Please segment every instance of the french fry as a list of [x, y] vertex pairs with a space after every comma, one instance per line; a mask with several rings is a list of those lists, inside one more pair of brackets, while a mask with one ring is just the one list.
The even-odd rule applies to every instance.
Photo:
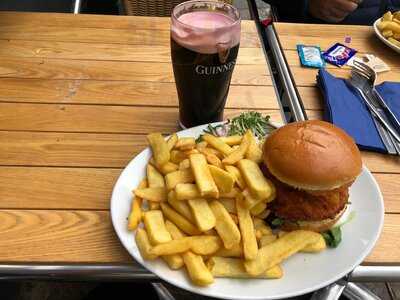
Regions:
[[266, 224], [262, 219], [257, 218], [253, 218], [253, 220], [254, 228], [261, 231], [262, 235], [271, 235], [272, 233], [272, 229], [267, 225]]
[[389, 11], [387, 12], [382, 16], [381, 20], [384, 21], [392, 21], [393, 17], [392, 13]]
[[311, 253], [315, 253], [320, 252], [326, 249], [327, 247], [325, 240], [322, 235], [319, 235], [319, 239], [314, 243], [309, 244], [302, 249], [301, 248], [301, 252]]
[[172, 172], [173, 172], [179, 169], [178, 165], [171, 162], [168, 162], [161, 166], [156, 166], [159, 171], [163, 174], [165, 175]]
[[216, 277], [241, 278], [252, 278], [275, 279], [282, 278], [283, 274], [282, 269], [278, 266], [273, 267], [274, 271], [265, 272], [259, 275], [254, 277], [248, 274], [245, 269], [243, 265], [243, 260], [237, 258], [233, 258], [221, 257], [214, 256], [207, 261], [207, 266], [210, 270], [212, 275]]
[[198, 228], [203, 232], [208, 230], [212, 228], [216, 225], [216, 218], [213, 213], [208, 204], [207, 200], [200, 198], [196, 199], [189, 199], [188, 202], [190, 208], [196, 222]]
[[190, 168], [190, 163], [189, 159], [186, 159], [182, 161], [179, 164], [179, 170], [182, 170]]
[[213, 283], [214, 279], [211, 273], [206, 266], [201, 256], [196, 255], [189, 251], [183, 254], [183, 256], [184, 262], [186, 266], [187, 271], [192, 282], [197, 285], [202, 286], [206, 286], [212, 283]]
[[134, 191], [134, 194], [139, 197], [150, 201], [162, 202], [167, 200], [167, 190], [163, 187], [155, 187], [151, 188], [139, 188]]
[[202, 236], [189, 236], [171, 240], [169, 241], [155, 246], [150, 249], [150, 253], [154, 255], [159, 256], [179, 254], [190, 250], [199, 255], [210, 255], [216, 252], [222, 247], [222, 243], [219, 237], [215, 236], [208, 236], [204, 235]]
[[175, 188], [176, 196], [177, 200], [187, 200], [201, 197], [200, 193], [196, 185], [194, 184], [177, 184]]
[[[128, 218], [128, 230], [135, 230], [140, 222], [141, 222], [142, 214], [142, 208], [141, 210], [142, 203], [142, 199], [139, 197], [135, 196], [132, 200], [131, 209], [131, 211]], [[139, 184], [138, 188], [142, 188], [146, 187], [147, 183], [146, 178], [139, 183]]]
[[200, 152], [206, 156], [207, 155], [212, 155], [216, 156], [220, 159], [222, 159], [224, 156], [224, 154], [213, 148], [207, 147], [203, 149], [202, 148]]
[[234, 198], [219, 198], [219, 201], [225, 208], [229, 213], [235, 214], [237, 213], [236, 209], [236, 205], [235, 200]]
[[161, 208], [166, 218], [172, 222], [179, 228], [186, 233], [190, 235], [197, 235], [202, 233], [192, 224], [185, 218], [174, 210], [169, 205], [165, 203], [161, 203]]
[[176, 143], [177, 143], [178, 139], [178, 137], [176, 133], [175, 133], [171, 135], [168, 139], [166, 143], [167, 143], [168, 149], [170, 151], [174, 148]]
[[270, 196], [272, 191], [270, 185], [259, 168], [258, 164], [251, 160], [243, 159], [238, 162], [238, 166], [248, 187], [250, 191], [253, 196], [259, 199], [266, 199]]
[[262, 212], [266, 210], [267, 204], [264, 202], [259, 202], [259, 203], [252, 207], [250, 210], [251, 215], [256, 216], [260, 215]]
[[222, 161], [215, 155], [211, 153], [212, 154], [204, 154], [208, 163], [219, 168], [222, 168], [223, 166]]
[[394, 35], [392, 30], [383, 30], [382, 33], [382, 35], [386, 38], [392, 37]]
[[237, 212], [239, 220], [239, 226], [241, 234], [244, 252], [244, 256], [246, 260], [254, 260], [257, 256], [258, 248], [253, 222], [249, 210], [242, 205], [241, 201], [240, 196], [236, 198], [236, 204]]
[[151, 244], [154, 245], [171, 241], [172, 238], [169, 233], [166, 229], [162, 212], [159, 210], [152, 210], [144, 213], [143, 219], [145, 227], [147, 233]]
[[151, 188], [156, 187], [165, 187], [165, 183], [164, 178], [162, 174], [158, 172], [156, 168], [150, 164], [148, 164], [146, 173], [147, 173], [148, 186]]
[[203, 154], [193, 154], [189, 156], [191, 166], [195, 179], [198, 188], [202, 197], [208, 197], [219, 198], [219, 192], [217, 187], [212, 176], [205, 158]]
[[165, 176], [166, 186], [168, 190], [171, 190], [175, 188], [177, 184], [184, 183], [190, 183], [194, 182], [194, 177], [192, 172], [191, 169], [183, 169], [185, 170], [180, 170], [173, 172], [169, 173]]
[[238, 148], [232, 152], [226, 157], [221, 161], [225, 164], [231, 165], [235, 164], [239, 161], [244, 158], [245, 153], [246, 153], [250, 143], [250, 139], [252, 135], [251, 131], [249, 129], [245, 134], [242, 139], [242, 141]]
[[[188, 252], [182, 254], [183, 259], [190, 277], [192, 281], [196, 284], [201, 285], [206, 285], [212, 283], [213, 281], [212, 275], [210, 274], [203, 261], [201, 257], [195, 254], [190, 251], [186, 251]], [[167, 220], [166, 223], [167, 230], [169, 231], [173, 239], [179, 239], [185, 236], [183, 232], [181, 232], [177, 226], [171, 222]]]
[[239, 145], [240, 144], [242, 140], [242, 136], [240, 135], [233, 135], [231, 136], [223, 137], [219, 137], [220, 140], [230, 146], [237, 145]]
[[[168, 256], [164, 256], [163, 258], [172, 270], [173, 269], [177, 269], [181, 268], [184, 264], [182, 255], [176, 254], [174, 255]], [[166, 220], [165, 225], [167, 230], [170, 234], [173, 240], [178, 239], [184, 236], [182, 232], [171, 222], [168, 220]]]
[[279, 279], [283, 277], [283, 270], [281, 266], [279, 265], [277, 265], [265, 271], [266, 276], [270, 279]]
[[233, 176], [231, 174], [224, 170], [215, 166], [211, 165], [208, 165], [209, 169], [216, 185], [217, 185], [218, 189], [221, 193], [229, 193], [233, 188], [235, 180]]
[[136, 244], [143, 259], [148, 260], [153, 260], [157, 258], [157, 256], [151, 253], [150, 252], [150, 251], [152, 247], [149, 240], [148, 236], [146, 232], [143, 228], [138, 228], [136, 232], [135, 237]]
[[[389, 36], [388, 41], [397, 46], [400, 47], [400, 41], [398, 41], [395, 39], [391, 37], [390, 38]], [[400, 24], [398, 24], [399, 25], [400, 27]]]
[[261, 248], [272, 243], [273, 242], [277, 239], [277, 236], [276, 236], [272, 234], [268, 235], [263, 235], [260, 239], [259, 241], [260, 247]]
[[147, 139], [150, 145], [153, 152], [153, 156], [155, 161], [157, 165], [161, 166], [166, 163], [170, 160], [170, 152], [167, 143], [160, 133], [152, 133], [147, 135]]
[[182, 150], [187, 150], [192, 149], [194, 148], [196, 143], [195, 142], [195, 138], [191, 137], [182, 137], [181, 139], [180, 137], [175, 145], [175, 148]]
[[171, 235], [173, 240], [179, 239], [185, 236], [186, 236], [175, 224], [168, 220], [166, 220], [165, 224], [166, 228]]
[[170, 160], [171, 162], [179, 165], [181, 161], [185, 160], [188, 156], [183, 152], [179, 150], [172, 150], [170, 153]]
[[197, 236], [192, 236], [190, 237], [191, 241], [191, 250], [195, 253], [201, 255], [210, 255], [214, 253], [224, 246], [223, 245], [222, 241], [219, 236], [207, 235], [202, 235]]
[[170, 191], [168, 195], [168, 199], [167, 201], [171, 206], [174, 209], [189, 221], [192, 223], [195, 223], [195, 220], [190, 208], [189, 207], [188, 203], [185, 201], [180, 201], [176, 199], [176, 195], [175, 191]]
[[190, 237], [186, 237], [179, 239], [175, 239], [170, 241], [159, 244], [151, 248], [150, 251], [151, 254], [156, 256], [175, 255], [183, 253], [190, 250], [191, 246]]
[[200, 152], [196, 149], [193, 148], [193, 149], [183, 151], [184, 154], [188, 157], [192, 154], [199, 154]]
[[170, 255], [162, 256], [162, 259], [166, 262], [170, 269], [175, 270], [182, 268], [184, 264], [182, 256], [178, 254], [174, 254], [176, 255]]
[[251, 260], [246, 260], [244, 263], [245, 268], [248, 273], [254, 276], [256, 276], [262, 273], [266, 270], [274, 266], [280, 264], [284, 260], [302, 249], [306, 246], [313, 243], [317, 242], [319, 239], [319, 234], [311, 231], [297, 230], [288, 233], [274, 242], [265, 246], [260, 249], [257, 254], [255, 259]]
[[234, 178], [236, 183], [239, 187], [241, 190], [245, 189], [246, 185], [244, 181], [238, 168], [234, 166], [230, 165], [226, 165], [225, 168]]
[[230, 192], [226, 193], [220, 193], [220, 198], [236, 198], [237, 196], [240, 192], [237, 188], [234, 187]]
[[263, 199], [259, 199], [253, 196], [248, 189], [244, 189], [242, 193], [244, 197], [243, 200], [243, 204], [246, 208], [251, 209], [260, 203], [263, 202]]
[[239, 244], [241, 237], [240, 232], [237, 226], [232, 219], [229, 213], [222, 204], [215, 200], [210, 203], [210, 207], [212, 211], [215, 216], [216, 221], [215, 228], [218, 234], [222, 240], [225, 248], [230, 249], [235, 245]]
[[227, 249], [223, 247], [218, 250], [218, 251], [214, 253], [214, 256], [227, 257], [232, 257], [243, 258], [243, 247], [242, 243], [237, 243], [239, 244], [235, 244], [231, 249]]
[[232, 148], [217, 137], [207, 133], [203, 135], [203, 140], [204, 140], [210, 145], [225, 155], [229, 155], [233, 150]]
[[206, 141], [202, 141], [196, 144], [196, 149], [201, 152], [201, 150], [206, 148], [208, 144]]
[[257, 163], [260, 163], [262, 160], [262, 151], [257, 143], [256, 139], [252, 133], [251, 137], [249, 136], [250, 141], [249, 144], [249, 145], [245, 154], [245, 158], [246, 158], [253, 161]]

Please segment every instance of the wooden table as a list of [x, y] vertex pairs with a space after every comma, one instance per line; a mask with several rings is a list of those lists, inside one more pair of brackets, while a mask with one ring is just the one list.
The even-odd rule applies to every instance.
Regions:
[[[178, 118], [177, 97], [170, 60], [169, 33], [169, 18], [161, 18], [33, 13], [0, 13], [0, 264], [21, 263], [77, 263], [128, 264], [133, 262], [116, 237], [110, 220], [109, 205], [112, 188], [122, 169], [138, 153], [146, 147], [145, 134], [155, 131], [170, 133], [176, 131]], [[274, 121], [281, 121], [281, 113], [256, 30], [253, 21], [243, 21], [241, 46], [237, 64], [233, 76], [225, 116], [232, 116], [246, 110], [257, 110], [270, 115]]]
[[[379, 74], [379, 81], [400, 81], [400, 56], [388, 48], [374, 36], [372, 27], [363, 26], [325, 25], [291, 24], [285, 23], [273, 23], [282, 48], [309, 119], [321, 119], [323, 103], [322, 96], [316, 85], [316, 78], [317, 70], [301, 67], [296, 48], [296, 44], [317, 45], [325, 50], [337, 42], [344, 43], [345, 36], [351, 36], [350, 46], [358, 50], [359, 54], [368, 53], [373, 54], [383, 59], [392, 68], [390, 72]], [[373, 173], [380, 186], [385, 201], [385, 221], [382, 234], [377, 244], [364, 263], [381, 265], [386, 264], [400, 264], [400, 161], [399, 157], [368, 152], [362, 152], [363, 162]], [[327, 64], [326, 69], [334, 76], [349, 77], [349, 67], [340, 68]]]

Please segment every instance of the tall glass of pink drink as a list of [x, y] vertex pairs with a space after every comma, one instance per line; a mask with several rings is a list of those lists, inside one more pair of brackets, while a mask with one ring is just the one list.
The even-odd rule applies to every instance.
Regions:
[[240, 19], [238, 10], [229, 4], [215, 1], [201, 1], [193, 0], [177, 5], [172, 12], [171, 31], [171, 55], [175, 80], [179, 99], [180, 125], [184, 128], [212, 122], [221, 121], [229, 89], [232, 74], [236, 61], [240, 40]]

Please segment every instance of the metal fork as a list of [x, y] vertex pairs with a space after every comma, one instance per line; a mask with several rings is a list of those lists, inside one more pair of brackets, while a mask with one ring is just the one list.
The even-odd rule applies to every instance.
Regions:
[[377, 78], [377, 74], [374, 69], [371, 68], [371, 67], [364, 63], [358, 61], [354, 61], [354, 67], [357, 72], [361, 75], [366, 78], [368, 83], [372, 90], [372, 92], [376, 98], [377, 101], [383, 110], [386, 114], [387, 117], [392, 124], [399, 133], [400, 133], [400, 122], [392, 111], [387, 105], [376, 89], [375, 86]]
[[372, 116], [372, 120], [373, 120], [380, 136], [389, 154], [400, 154], [400, 152], [397, 152], [393, 142], [390, 138], [388, 133], [383, 126], [384, 123], [387, 123], [379, 114], [377, 110], [370, 102], [364, 90], [365, 88], [365, 84], [359, 74], [352, 69], [352, 71], [350, 79], [346, 81], [350, 87], [354, 89], [362, 98], [367, 106]]
[[[380, 102], [378, 98], [379, 94], [378, 93], [374, 93], [371, 84], [365, 76], [360, 69], [355, 67], [356, 68], [352, 68], [352, 75], [363, 87], [364, 92], [371, 102], [371, 104], [375, 107], [379, 114], [387, 123], [392, 125], [388, 118], [388, 116], [381, 107]], [[378, 131], [382, 132], [381, 136], [386, 134], [391, 141], [394, 146], [387, 148], [389, 153], [392, 152], [390, 148], [394, 147], [397, 153], [400, 154], [400, 143], [396, 141], [395, 137], [383, 127], [376, 125]], [[374, 78], [372, 82], [375, 82], [376, 76]], [[395, 132], [398, 133], [398, 131]]]

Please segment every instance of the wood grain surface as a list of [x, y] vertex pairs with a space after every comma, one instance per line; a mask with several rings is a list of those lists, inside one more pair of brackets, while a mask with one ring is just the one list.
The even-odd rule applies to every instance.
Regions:
[[[109, 214], [109, 205], [112, 188], [122, 169], [133, 157], [147, 146], [145, 135], [153, 130], [168, 134], [177, 130], [178, 102], [170, 58], [169, 18], [161, 18], [0, 12], [0, 247], [0, 262], [54, 262], [133, 263], [132, 259], [123, 248], [114, 233]], [[258, 110], [270, 115], [274, 121], [281, 122], [281, 113], [254, 23], [250, 21], [242, 21], [241, 45], [226, 106], [225, 117], [232, 117], [245, 110]]]
[[[178, 107], [178, 101], [175, 83], [134, 81], [110, 81], [88, 80], [62, 80], [40, 79], [0, 78], [0, 86], [8, 87], [0, 92], [0, 102], [50, 103], [71, 104], [90, 104], [123, 105], [158, 106], [162, 107], [167, 106], [174, 107]], [[267, 109], [279, 109], [279, 105], [276, 99], [274, 88], [273, 86], [263, 86], [255, 85], [244, 88], [240, 85], [231, 85], [226, 106], [228, 108]]]
[[[155, 130], [167, 134], [177, 130], [178, 104], [169, 54], [169, 18], [161, 18], [0, 12], [0, 256], [0, 262], [58, 262], [131, 263], [132, 259], [123, 248], [114, 233], [109, 216], [109, 201], [112, 188], [122, 169], [136, 154], [146, 147], [145, 134]], [[256, 29], [252, 21], [243, 21], [241, 46], [230, 89], [225, 116], [231, 117], [245, 110], [256, 109], [272, 116], [273, 121], [282, 122], [281, 115], [269, 72], [260, 45]], [[383, 190], [387, 212], [383, 236], [365, 263], [399, 263], [400, 257], [396, 251], [385, 251], [388, 246], [398, 245], [400, 220], [398, 199], [399, 191], [396, 187], [400, 174], [399, 164], [388, 157], [364, 153], [364, 161], [373, 171]], [[299, 90], [309, 98], [305, 103], [311, 118], [321, 118], [321, 102], [311, 78], [304, 78]], [[315, 75], [299, 69], [296, 74], [306, 77]], [[352, 37], [361, 39], [368, 31], [362, 30]], [[306, 35], [320, 37], [315, 30], [308, 32], [299, 30]], [[332, 34], [339, 36], [339, 29]], [[289, 61], [295, 62], [294, 55]]]

